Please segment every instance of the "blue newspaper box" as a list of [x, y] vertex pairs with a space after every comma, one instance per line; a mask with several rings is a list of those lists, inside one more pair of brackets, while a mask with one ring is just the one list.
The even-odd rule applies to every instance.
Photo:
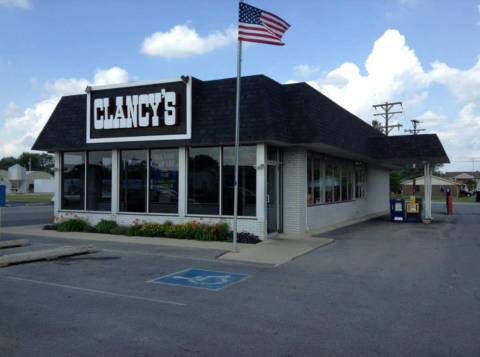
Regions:
[[391, 199], [390, 201], [390, 205], [391, 221], [394, 222], [405, 222], [405, 200], [403, 199]]
[[0, 185], [0, 207], [5, 207], [6, 203], [6, 186], [4, 185]]

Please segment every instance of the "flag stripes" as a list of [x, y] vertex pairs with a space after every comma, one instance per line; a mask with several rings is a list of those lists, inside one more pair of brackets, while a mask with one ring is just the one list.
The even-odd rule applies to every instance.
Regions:
[[240, 41], [262, 43], [283, 46], [284, 44], [282, 40], [283, 35], [290, 26], [289, 24], [279, 17], [273, 14], [254, 7], [241, 2], [239, 6], [239, 25], [238, 40]]

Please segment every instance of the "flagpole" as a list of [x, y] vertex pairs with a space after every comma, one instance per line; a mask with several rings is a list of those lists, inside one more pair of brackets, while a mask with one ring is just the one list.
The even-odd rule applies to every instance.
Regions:
[[[238, 205], [238, 169], [239, 147], [240, 116], [240, 102], [241, 80], [241, 72], [242, 50], [242, 41], [238, 40], [237, 61], [237, 75], [236, 108], [235, 136], [235, 151], [234, 186], [234, 212], [233, 235], [233, 252], [238, 254], [237, 239], [237, 227]], [[239, 0], [240, 4], [244, 0]]]

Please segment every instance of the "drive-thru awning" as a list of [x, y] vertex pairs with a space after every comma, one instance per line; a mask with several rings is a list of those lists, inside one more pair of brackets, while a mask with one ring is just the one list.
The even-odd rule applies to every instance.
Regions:
[[424, 204], [425, 214], [425, 219], [432, 219], [431, 212], [432, 178], [435, 164], [451, 163], [437, 135], [433, 134], [428, 134], [424, 135], [418, 135], [382, 137], [369, 138], [370, 153], [380, 161], [389, 165], [424, 164], [425, 190], [425, 200]]

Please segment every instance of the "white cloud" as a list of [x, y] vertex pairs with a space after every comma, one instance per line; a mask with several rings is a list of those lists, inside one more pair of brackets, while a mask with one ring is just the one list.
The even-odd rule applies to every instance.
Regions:
[[4, 127], [0, 129], [2, 133], [2, 138], [7, 138], [0, 143], [0, 158], [6, 156], [16, 156], [25, 151], [30, 151], [33, 142], [45, 125], [60, 99], [62, 95], [80, 94], [84, 92], [87, 85], [101, 85], [128, 82], [128, 73], [123, 69], [116, 67], [107, 70], [97, 69], [94, 74], [93, 83], [86, 79], [75, 79], [77, 78], [51, 80], [46, 82], [44, 88], [50, 94], [49, 98], [36, 104], [33, 108], [29, 108], [24, 111], [23, 115], [13, 116], [5, 120]]
[[30, 0], [0, 0], [0, 6], [11, 8], [31, 9], [32, 7], [32, 2], [31, 4]]
[[423, 92], [415, 94], [414, 96], [405, 100], [404, 105], [405, 107], [409, 107], [409, 108], [417, 106], [421, 104], [426, 101], [429, 97], [429, 93], [427, 91], [423, 91]]
[[[452, 121], [447, 122], [443, 127], [439, 128], [436, 132], [444, 145], [450, 158], [467, 157], [478, 157], [480, 152], [480, 115], [476, 115], [474, 111], [477, 105], [473, 103], [468, 103], [459, 111], [458, 118]], [[453, 163], [447, 170], [453, 170], [452, 166], [463, 170], [465, 169], [465, 164], [459, 163]]]
[[314, 67], [307, 64], [302, 64], [295, 66], [293, 69], [293, 75], [296, 76], [304, 77], [305, 78], [310, 77], [314, 74], [319, 72], [319, 68], [318, 67]]
[[111, 69], [105, 70], [98, 69], [95, 71], [93, 83], [86, 79], [80, 79], [74, 78], [66, 79], [62, 78], [55, 80], [50, 80], [45, 83], [44, 87], [46, 91], [53, 95], [60, 96], [84, 93], [87, 86], [92, 85], [94, 86], [128, 82], [128, 72], [122, 68], [116, 67], [112, 67]]
[[459, 101], [467, 102], [480, 100], [480, 57], [476, 64], [471, 68], [464, 71], [454, 68], [452, 68], [445, 64], [438, 61], [435, 61], [432, 65], [433, 70], [429, 72], [429, 79], [433, 82], [445, 85], [448, 87], [452, 94], [456, 96]]
[[476, 102], [480, 100], [480, 57], [474, 66], [466, 70], [451, 68], [447, 64], [436, 61], [431, 64], [431, 70], [425, 70], [413, 50], [406, 45], [405, 37], [396, 30], [387, 30], [374, 44], [372, 51], [365, 63], [366, 74], [362, 74], [358, 65], [350, 62], [346, 62], [326, 75], [308, 83], [350, 111], [369, 122], [371, 121], [372, 105], [388, 101], [403, 101], [405, 105], [413, 106], [420, 104], [428, 99], [428, 87], [434, 84], [445, 85], [460, 103]]
[[183, 58], [210, 52], [218, 48], [226, 46], [237, 40], [237, 28], [231, 27], [224, 31], [217, 31], [205, 37], [201, 37], [194, 29], [189, 27], [189, 23], [181, 25], [177, 25], [166, 32], [157, 32], [146, 38], [141, 45], [141, 52], [151, 56], [158, 56], [166, 59]]
[[418, 102], [429, 96], [426, 91], [418, 92], [428, 86], [429, 81], [423, 68], [414, 51], [407, 46], [405, 37], [395, 30], [389, 30], [375, 42], [372, 51], [365, 63], [366, 75], [362, 74], [360, 68], [354, 63], [346, 62], [323, 77], [308, 83], [348, 110], [371, 122], [372, 105], [388, 101], [403, 99], [408, 99]]
[[10, 101], [4, 110], [3, 109], [3, 114], [7, 115], [5, 116], [10, 116], [18, 114], [21, 112], [21, 108], [18, 106], [12, 101], [11, 102]]
[[441, 124], [447, 119], [446, 116], [432, 112], [433, 111], [428, 111], [423, 114], [415, 118], [419, 120], [423, 123], [420, 124], [420, 128], [429, 128], [440, 125]]

